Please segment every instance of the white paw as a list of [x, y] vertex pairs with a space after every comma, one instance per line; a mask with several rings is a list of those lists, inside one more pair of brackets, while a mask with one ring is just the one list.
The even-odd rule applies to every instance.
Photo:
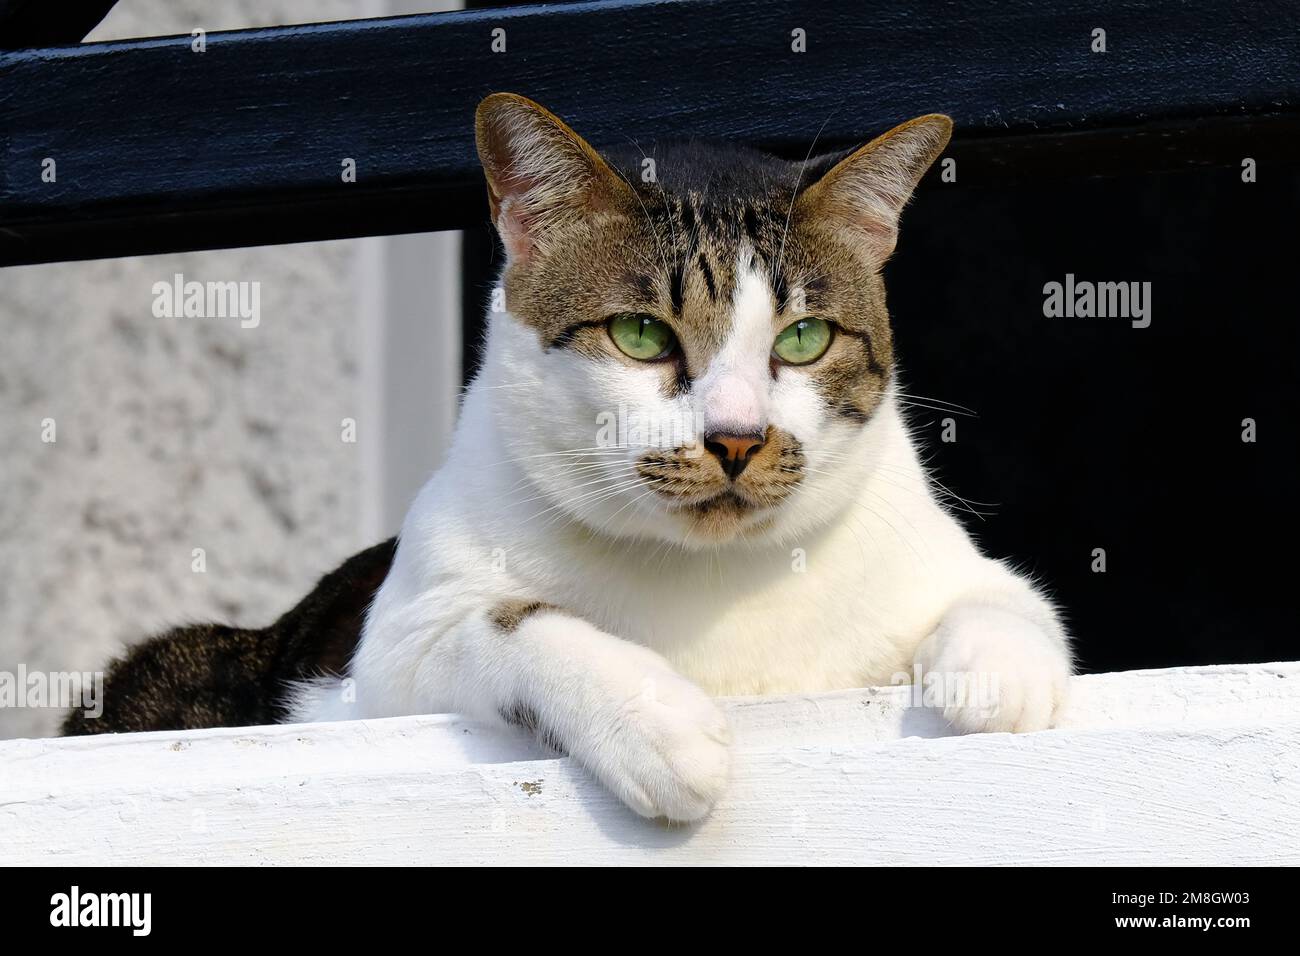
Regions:
[[694, 821], [706, 815], [723, 794], [728, 780], [730, 731], [724, 714], [700, 688], [668, 668], [657, 668], [644, 675], [635, 689], [625, 686], [625, 698], [600, 717], [607, 725], [593, 727], [586, 765], [636, 813], [649, 818], [663, 817], [675, 821]]
[[1029, 732], [1051, 728], [1065, 701], [1071, 667], [1062, 643], [1022, 616], [995, 608], [971, 606], [954, 609], [918, 650], [915, 658], [924, 680], [943, 690], [935, 693], [936, 706], [942, 706], [945, 719], [959, 732]]

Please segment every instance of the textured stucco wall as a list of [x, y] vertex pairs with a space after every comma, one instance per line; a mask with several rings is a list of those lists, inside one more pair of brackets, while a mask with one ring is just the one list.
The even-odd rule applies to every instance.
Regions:
[[[358, 416], [357, 326], [350, 287], [352, 247], [336, 243], [23, 267], [0, 276], [0, 317], [7, 335], [0, 362], [0, 452], [4, 473], [0, 502], [0, 671], [96, 669], [112, 651], [165, 623], [208, 618], [259, 625], [294, 601], [308, 584], [362, 542], [357, 534], [359, 445], [342, 442], [340, 420]], [[261, 321], [257, 328], [241, 328], [238, 319], [155, 318], [151, 286], [177, 272], [198, 280], [245, 280], [261, 282]], [[58, 715], [40, 710], [0, 708], [0, 738], [50, 732]], [[206, 572], [192, 571], [194, 548], [206, 551]], [[43, 420], [54, 419], [57, 441], [43, 442]]]
[[[112, 652], [166, 624], [208, 618], [243, 624], [262, 624], [294, 602], [316, 577], [366, 542], [358, 527], [358, 471], [366, 429], [354, 445], [341, 440], [340, 420], [360, 417], [360, 370], [356, 282], [359, 243], [341, 242], [12, 268], [0, 272], [0, 537], [0, 672], [98, 669]], [[374, 2], [331, 0], [309, 2], [122, 0], [89, 39], [104, 39], [376, 15], [385, 11]], [[155, 318], [151, 287], [178, 272], [195, 281], [260, 281], [261, 321], [257, 328], [241, 328], [237, 319]], [[0, 707], [0, 738], [52, 734], [61, 711]], [[55, 419], [58, 441], [42, 442], [42, 420]], [[206, 573], [191, 570], [194, 548], [206, 551]]]

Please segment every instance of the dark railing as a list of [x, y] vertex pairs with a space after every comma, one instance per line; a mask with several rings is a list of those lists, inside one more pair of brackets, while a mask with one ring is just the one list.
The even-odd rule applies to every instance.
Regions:
[[[472, 138], [473, 105], [490, 90], [516, 90], [548, 104], [598, 146], [641, 141], [663, 134], [731, 138], [802, 156], [815, 138], [824, 146], [849, 145], [916, 113], [943, 110], [956, 117], [959, 132], [951, 154], [984, 173], [1032, 175], [1036, 162], [1052, 173], [1238, 162], [1244, 133], [1259, 160], [1294, 146], [1300, 126], [1300, 50], [1294, 5], [1278, 1], [1134, 0], [1113, 11], [1075, 0], [917, 4], [912, 0], [599, 0], [209, 34], [204, 53], [193, 52], [191, 36], [0, 51], [0, 264], [37, 262], [453, 228], [483, 223], [486, 215]], [[0, 0], [0, 48], [48, 35], [32, 28], [30, 2]], [[1106, 53], [1094, 52], [1093, 30], [1106, 30]], [[356, 182], [343, 182], [343, 160], [356, 161]], [[493, 52], [493, 30], [505, 30], [505, 52]], [[796, 29], [806, 37], [806, 52], [794, 51]], [[74, 5], [104, 11], [110, 3]], [[42, 175], [52, 158], [56, 178]]]

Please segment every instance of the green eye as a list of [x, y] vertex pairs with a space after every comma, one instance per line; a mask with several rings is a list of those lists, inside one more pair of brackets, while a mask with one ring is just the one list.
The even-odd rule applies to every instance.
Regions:
[[609, 334], [616, 346], [625, 354], [635, 359], [649, 361], [665, 358], [676, 348], [677, 341], [670, 327], [662, 321], [650, 315], [642, 313], [622, 313], [611, 318], [609, 324]]
[[832, 330], [829, 323], [819, 318], [805, 318], [790, 324], [777, 335], [773, 348], [773, 353], [779, 360], [792, 365], [800, 365], [807, 364], [821, 357], [829, 347], [832, 337]]

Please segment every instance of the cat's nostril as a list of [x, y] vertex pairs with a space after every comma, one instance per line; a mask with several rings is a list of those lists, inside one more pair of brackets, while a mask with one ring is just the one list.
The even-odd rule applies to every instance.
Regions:
[[764, 435], [736, 435], [720, 433], [710, 433], [705, 436], [705, 449], [717, 457], [723, 469], [733, 480], [738, 478], [749, 462], [765, 443]]

